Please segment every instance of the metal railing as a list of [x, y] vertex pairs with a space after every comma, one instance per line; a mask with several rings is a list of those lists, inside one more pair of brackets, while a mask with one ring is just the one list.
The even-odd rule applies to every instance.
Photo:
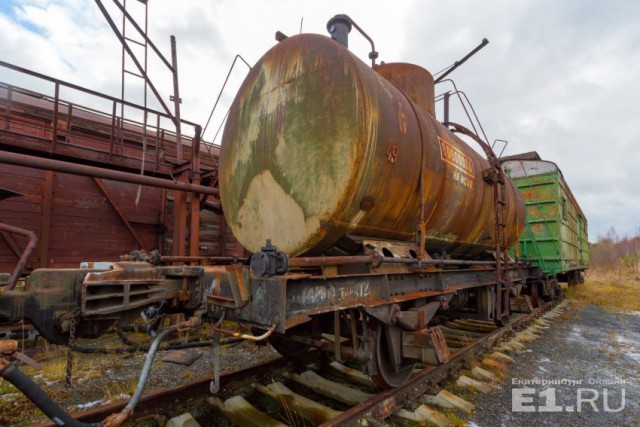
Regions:
[[[40, 93], [5, 83], [0, 83], [0, 105], [5, 104], [5, 114], [3, 128], [5, 132], [12, 132], [11, 122], [18, 119], [11, 115], [13, 110], [31, 111], [36, 113], [41, 122], [22, 120], [20, 126], [31, 128], [30, 136], [51, 141], [50, 149], [52, 154], [56, 151], [56, 145], [60, 143], [74, 144], [72, 138], [82, 136], [86, 139], [89, 134], [102, 142], [107, 141], [109, 148], [94, 146], [90, 147], [101, 151], [108, 152], [110, 157], [117, 154], [124, 154], [127, 142], [142, 146], [145, 125], [133, 117], [137, 114], [142, 117], [145, 113], [152, 116], [150, 123], [156, 123], [147, 127], [149, 148], [155, 151], [155, 165], [161, 164], [163, 153], [178, 152], [178, 145], [192, 145], [194, 140], [192, 136], [183, 136], [178, 140], [175, 132], [162, 127], [162, 121], [169, 121], [173, 124], [171, 116], [163, 112], [143, 107], [131, 102], [117, 98], [2, 61], [0, 67], [53, 84], [53, 96]], [[60, 94], [62, 87], [81, 93], [86, 99], [82, 106], [61, 98]], [[102, 111], [85, 105], [104, 103], [110, 103], [110, 111]], [[125, 106], [133, 111], [125, 118], [119, 117], [118, 110]], [[197, 124], [186, 120], [181, 120], [182, 124], [195, 131]], [[2, 96], [2, 90], [6, 91], [6, 96]], [[131, 157], [132, 153], [130, 149], [127, 156]], [[142, 156], [134, 158], [141, 160]]]

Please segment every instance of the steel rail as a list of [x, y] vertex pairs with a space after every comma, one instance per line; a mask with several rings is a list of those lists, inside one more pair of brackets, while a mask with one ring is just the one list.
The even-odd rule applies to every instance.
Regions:
[[[425, 393], [428, 389], [446, 378], [454, 366], [460, 366], [470, 356], [490, 346], [507, 333], [547, 311], [561, 301], [555, 300], [545, 304], [531, 312], [512, 319], [510, 323], [474, 341], [453, 354], [449, 362], [438, 366], [430, 366], [413, 375], [405, 385], [376, 394], [370, 399], [345, 411], [340, 415], [321, 425], [321, 427], [358, 425], [359, 420], [366, 418], [385, 419], [403, 407], [404, 403]], [[265, 371], [272, 377], [288, 372], [295, 366], [303, 366], [326, 356], [321, 350], [312, 350], [302, 356], [292, 359], [279, 358], [275, 360], [221, 376], [221, 389], [233, 390], [241, 388], [264, 379]], [[145, 394], [139, 402], [135, 416], [139, 418], [156, 413], [158, 407], [175, 404], [176, 396], [183, 402], [191, 398], [209, 395], [210, 377], [185, 384]], [[76, 419], [85, 422], [101, 421], [107, 415], [121, 410], [127, 402], [123, 401], [71, 415]], [[55, 427], [52, 422], [36, 425], [36, 427]]]
[[[240, 388], [264, 379], [266, 372], [270, 377], [288, 372], [295, 366], [308, 364], [324, 355], [318, 350], [313, 350], [294, 360], [282, 358], [237, 371], [221, 375], [221, 389], [228, 388]], [[136, 407], [135, 418], [139, 418], [157, 413], [159, 407], [166, 405], [174, 405], [177, 395], [182, 402], [196, 396], [210, 395], [209, 389], [210, 377], [181, 385], [144, 394]], [[123, 409], [128, 402], [126, 400], [70, 415], [75, 419], [84, 422], [100, 422], [107, 416]], [[52, 421], [35, 425], [37, 427], [57, 427]]]
[[321, 424], [322, 427], [358, 425], [358, 420], [368, 417], [376, 419], [384, 419], [401, 409], [404, 403], [425, 393], [430, 385], [438, 382], [433, 379], [441, 375], [442, 379], [447, 377], [453, 365], [462, 363], [467, 356], [480, 349], [491, 345], [501, 337], [513, 329], [550, 309], [560, 301], [556, 300], [547, 303], [531, 312], [513, 320], [508, 324], [469, 344], [453, 354], [449, 362], [438, 366], [431, 366], [424, 369], [410, 378], [408, 382], [399, 387], [381, 392], [370, 399], [345, 411], [340, 415], [325, 423]]

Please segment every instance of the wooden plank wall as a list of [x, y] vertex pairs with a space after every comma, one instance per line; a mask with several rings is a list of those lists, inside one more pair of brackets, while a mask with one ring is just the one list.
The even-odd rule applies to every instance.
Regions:
[[[0, 201], [0, 222], [34, 231], [39, 238], [38, 247], [28, 264], [29, 268], [46, 267], [56, 268], [77, 267], [81, 261], [116, 261], [122, 255], [141, 248], [133, 234], [135, 234], [146, 250], [161, 249], [162, 254], [171, 254], [172, 213], [170, 204], [163, 215], [163, 200], [169, 192], [150, 187], [142, 187], [139, 203], [135, 203], [137, 185], [106, 180], [101, 180], [109, 196], [108, 198], [93, 178], [50, 172], [17, 166], [1, 165], [0, 186], [26, 195]], [[220, 238], [220, 215], [203, 209], [201, 216], [201, 228], [200, 256], [218, 256], [223, 254], [230, 255], [237, 252], [239, 245], [225, 228], [225, 239]], [[5, 241], [6, 234], [0, 236], [0, 272], [11, 272], [19, 258], [14, 249], [24, 250], [27, 239], [20, 236], [7, 236], [12, 242]], [[128, 228], [122, 217], [130, 224]]]
[[[173, 202], [169, 191], [143, 186], [137, 207], [135, 201], [138, 185], [106, 180], [102, 181], [110, 197], [106, 196], [93, 178], [40, 170], [10, 165], [2, 165], [0, 176], [0, 186], [25, 195], [0, 201], [0, 222], [33, 231], [39, 237], [38, 246], [27, 265], [29, 270], [40, 267], [61, 268], [77, 267], [82, 261], [117, 261], [119, 257], [141, 247], [129, 228], [130, 227], [147, 250], [159, 249], [162, 254], [171, 255], [173, 223]], [[222, 215], [208, 210], [202, 210], [200, 214], [200, 256], [244, 256], [244, 251], [227, 226]], [[21, 252], [27, 245], [26, 237], [0, 234], [0, 272], [12, 272]], [[163, 207], [163, 200], [166, 196], [168, 205]], [[129, 227], [124, 223], [120, 215], [129, 223]], [[112, 205], [109, 198], [113, 201], [120, 213]]]
[[[117, 260], [119, 256], [139, 247], [135, 239], [93, 178], [44, 171], [17, 166], [3, 165], [0, 175], [0, 186], [26, 195], [0, 201], [0, 221], [35, 232], [39, 239], [37, 250], [29, 263], [31, 267], [77, 267], [80, 261]], [[138, 206], [135, 206], [136, 185], [105, 180], [104, 183], [112, 198], [144, 245], [152, 249], [158, 246], [158, 232], [161, 228], [160, 217], [161, 190], [153, 188], [143, 188]], [[11, 271], [17, 260], [15, 252], [0, 243], [0, 271]], [[26, 244], [26, 239], [18, 237], [16, 241], [22, 250]]]
[[[135, 249], [158, 250], [169, 256], [172, 252], [172, 192], [150, 187], [142, 187], [140, 201], [136, 204], [137, 185], [14, 166], [0, 164], [0, 187], [26, 195], [0, 201], [0, 222], [34, 231], [39, 238], [38, 247], [28, 263], [29, 269], [40, 267], [77, 267], [81, 261], [113, 261]], [[103, 114], [61, 101], [58, 107], [57, 138], [53, 142], [54, 102], [44, 96], [0, 83], [0, 149], [40, 155], [47, 152], [52, 157], [69, 156], [110, 167], [114, 165], [138, 172], [142, 154], [142, 126], [132, 122], [120, 123], [119, 119], [111, 117], [111, 109]], [[200, 256], [243, 254], [243, 250], [224, 225], [220, 215], [205, 210], [201, 214]], [[145, 171], [168, 175], [176, 164], [176, 137], [169, 131], [151, 129], [149, 133]], [[26, 238], [0, 231], [0, 272], [11, 272], [27, 244]], [[201, 174], [217, 167], [218, 149], [214, 147], [210, 153], [203, 144], [201, 151]], [[184, 137], [183, 156], [185, 162], [191, 158], [191, 138]], [[114, 154], [110, 156], [113, 124], [123, 133], [122, 139], [114, 140]], [[153, 114], [148, 126], [160, 123]]]

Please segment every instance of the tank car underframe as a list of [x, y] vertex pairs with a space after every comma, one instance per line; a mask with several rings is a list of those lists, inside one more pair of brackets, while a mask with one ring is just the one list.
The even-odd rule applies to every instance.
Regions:
[[[269, 341], [282, 355], [294, 357], [314, 346], [332, 352], [336, 360], [355, 359], [363, 363], [364, 371], [383, 387], [395, 387], [405, 383], [416, 362], [435, 364], [446, 363], [449, 358], [449, 351], [442, 332], [432, 320], [439, 318], [460, 318], [496, 321], [496, 272], [494, 267], [480, 265], [453, 269], [430, 269], [399, 272], [317, 276], [295, 273], [265, 277], [249, 276], [248, 267], [237, 268], [229, 276], [228, 287], [218, 286], [209, 297], [211, 315], [216, 318], [222, 317], [253, 325], [254, 331], [275, 330]], [[521, 266], [509, 270], [510, 291], [502, 295], [502, 301], [518, 295], [528, 276], [528, 268]], [[333, 345], [327, 345], [326, 336], [332, 336]], [[240, 299], [241, 294], [248, 297], [244, 300]]]
[[[364, 370], [383, 386], [397, 387], [406, 380], [416, 362], [437, 364], [447, 362], [449, 354], [443, 335], [434, 319], [463, 317], [495, 321], [498, 284], [494, 265], [467, 265], [455, 267], [434, 267], [380, 266], [359, 274], [337, 274], [337, 267], [323, 266], [321, 270], [330, 273], [314, 275], [292, 271], [284, 274], [261, 277], [251, 273], [251, 267], [239, 264], [208, 266], [155, 266], [147, 262], [118, 262], [78, 269], [39, 269], [32, 273], [26, 290], [4, 292], [0, 319], [9, 320], [24, 318], [32, 321], [40, 333], [48, 340], [63, 344], [67, 343], [72, 313], [78, 309], [76, 338], [98, 336], [116, 323], [125, 324], [138, 317], [141, 311], [151, 318], [156, 314], [184, 313], [190, 316], [197, 313], [212, 320], [235, 320], [264, 332], [276, 349], [286, 355], [294, 355], [313, 346], [327, 349], [323, 336], [334, 336], [333, 352], [336, 359], [355, 358], [363, 363]], [[500, 296], [503, 301], [517, 295], [531, 275], [528, 267], [519, 265], [509, 270], [509, 292]], [[379, 272], [376, 268], [392, 268], [391, 272]], [[247, 334], [242, 334], [249, 339], [256, 339]], [[363, 264], [359, 268], [370, 268]]]
[[[471, 289], [488, 289], [496, 286], [496, 276], [495, 269], [482, 267], [460, 269], [405, 272], [388, 274], [382, 273], [336, 276], [316, 276], [292, 273], [284, 275], [250, 279], [246, 285], [243, 280], [230, 280], [232, 289], [222, 290], [226, 296], [219, 293], [207, 295], [215, 313], [226, 308], [233, 308], [227, 318], [262, 326], [275, 325], [277, 333], [284, 333], [289, 329], [310, 320], [310, 316], [353, 308], [366, 308], [394, 304], [410, 303], [415, 300], [434, 298], [444, 295], [453, 295], [461, 291]], [[459, 313], [451, 311], [449, 316], [463, 315], [469, 318], [473, 317], [482, 320], [493, 320], [494, 312], [488, 307], [484, 312], [472, 313]], [[510, 282], [515, 286], [527, 277], [527, 268], [510, 269]], [[233, 294], [252, 295], [245, 302], [233, 301]]]

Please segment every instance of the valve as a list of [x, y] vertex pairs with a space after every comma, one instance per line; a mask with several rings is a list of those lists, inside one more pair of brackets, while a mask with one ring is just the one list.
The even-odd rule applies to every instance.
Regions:
[[253, 254], [250, 260], [250, 264], [251, 272], [258, 277], [278, 275], [286, 273], [288, 266], [288, 257], [284, 252], [278, 251], [276, 246], [272, 245], [270, 239], [267, 239], [266, 246], [262, 248], [262, 250]]

